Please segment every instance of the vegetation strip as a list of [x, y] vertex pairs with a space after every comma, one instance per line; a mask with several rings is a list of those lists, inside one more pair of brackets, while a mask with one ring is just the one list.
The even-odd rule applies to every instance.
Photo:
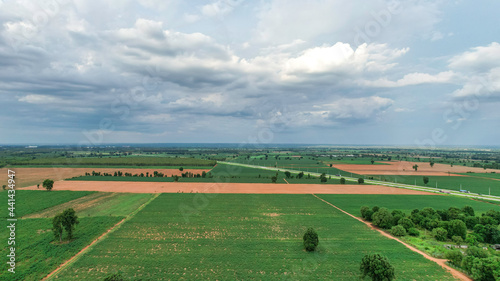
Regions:
[[50, 273], [44, 278], [41, 280], [50, 280], [52, 276], [64, 269], [64, 268], [78, 260], [79, 257], [90, 249], [99, 242], [105, 239], [107, 236], [109, 234], [116, 230], [120, 225], [129, 220], [133, 217], [141, 210], [158, 197], [161, 194], [157, 194], [150, 199], [150, 200], [146, 202], [122, 220], [109, 229], [104, 233], [80, 251], [74, 256], [62, 264], [56, 269]]
[[331, 206], [346, 214], [355, 219], [365, 224], [369, 227], [379, 232], [384, 236], [397, 241], [405, 246], [409, 249], [424, 256], [427, 259], [435, 262], [442, 267], [450, 272], [453, 276], [462, 280], [468, 280], [473, 281], [468, 276], [457, 270], [449, 266], [445, 263], [447, 259], [439, 259], [432, 257], [410, 245], [388, 234], [382, 230], [374, 227], [371, 223], [363, 221], [363, 220], [343, 210], [329, 202], [321, 198], [314, 194], [311, 195]]

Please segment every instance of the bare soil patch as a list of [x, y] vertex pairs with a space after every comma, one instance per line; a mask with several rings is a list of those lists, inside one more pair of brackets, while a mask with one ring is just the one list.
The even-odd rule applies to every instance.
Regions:
[[[204, 171], [207, 172], [211, 170], [207, 169], [185, 169], [182, 172], [177, 169], [152, 169], [130, 168], [64, 168], [50, 167], [48, 168], [9, 168], [16, 172], [16, 187], [24, 187], [32, 185], [40, 184], [40, 187], [44, 179], [51, 179], [57, 181], [78, 176], [82, 176], [86, 173], [92, 173], [92, 171], [112, 174], [116, 171], [120, 171], [124, 173], [138, 174], [145, 173], [153, 174], [155, 170], [169, 176], [174, 175], [180, 176], [182, 173], [191, 172], [194, 174], [200, 174]], [[0, 171], [0, 182], [7, 183], [8, 168], [2, 168]]]
[[[363, 175], [410, 175], [445, 176], [464, 176], [453, 174], [454, 173], [466, 173], [469, 171], [479, 173], [490, 172], [495, 171], [499, 172], [499, 170], [478, 168], [472, 167], [459, 166], [455, 165], [452, 168], [450, 165], [435, 163], [433, 167], [430, 166], [429, 162], [410, 162], [406, 161], [392, 162], [386, 161], [382, 162], [390, 165], [376, 165], [354, 164], [332, 164], [336, 168], [345, 171]], [[418, 166], [417, 172], [412, 168], [415, 164]]]
[[[308, 194], [312, 193], [325, 194], [404, 194], [435, 195], [435, 193], [377, 185], [350, 185], [290, 184], [256, 183], [211, 183], [163, 182], [121, 182], [107, 181], [103, 182], [95, 181], [59, 181], [55, 182], [53, 190], [93, 191], [112, 192], [145, 193], [232, 193], [255, 194]], [[36, 189], [35, 185], [24, 189]]]

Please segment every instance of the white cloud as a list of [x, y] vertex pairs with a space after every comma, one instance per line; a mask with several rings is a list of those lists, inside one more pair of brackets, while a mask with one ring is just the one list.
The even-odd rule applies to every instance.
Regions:
[[51, 104], [62, 101], [60, 98], [52, 96], [35, 94], [29, 94], [18, 99], [18, 101], [23, 102], [34, 104]]
[[444, 71], [446, 72], [441, 72], [435, 75], [424, 73], [413, 73], [407, 74], [402, 78], [396, 81], [391, 81], [385, 78], [380, 79], [373, 81], [364, 81], [361, 83], [367, 86], [378, 87], [400, 87], [430, 83], [448, 83], [452, 82], [454, 77], [455, 77], [455, 73], [451, 71]]

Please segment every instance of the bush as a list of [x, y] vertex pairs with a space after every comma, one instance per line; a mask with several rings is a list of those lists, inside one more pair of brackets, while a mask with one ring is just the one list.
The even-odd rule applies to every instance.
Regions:
[[445, 253], [445, 258], [452, 264], [456, 266], [460, 266], [462, 262], [463, 257], [462, 253], [458, 250], [452, 250]]
[[319, 240], [318, 235], [313, 228], [308, 228], [306, 232], [303, 237], [303, 241], [305, 249], [309, 252], [314, 251], [318, 244], [319, 244]]
[[346, 179], [342, 177], [340, 180], [340, 184], [345, 184], [346, 183]]
[[404, 236], [406, 235], [406, 231], [404, 227], [400, 225], [396, 225], [398, 226], [393, 226], [391, 229], [391, 234], [394, 236], [401, 237], [399, 236]]
[[380, 208], [379, 210], [372, 215], [373, 224], [379, 227], [384, 229], [388, 229], [392, 227], [393, 218], [391, 214], [388, 210], [387, 208]]
[[448, 232], [446, 229], [440, 227], [432, 229], [432, 233], [433, 237], [438, 241], [446, 241]]
[[413, 227], [414, 228], [410, 228], [408, 231], [408, 233], [410, 236], [419, 237], [420, 235], [420, 233], [417, 228]]
[[386, 257], [379, 254], [370, 254], [364, 256], [361, 262], [360, 269], [362, 274], [362, 278], [368, 276], [372, 278], [372, 280], [385, 280], [392, 281], [395, 277], [394, 268]]
[[362, 178], [358, 178], [358, 184], [363, 184], [364, 183], [364, 179]]
[[465, 218], [465, 222], [467, 229], [468, 229], [472, 230], [475, 225], [479, 223], [479, 218], [474, 216], [469, 216]]
[[488, 256], [488, 252], [485, 250], [479, 247], [468, 247], [470, 248], [466, 249], [466, 255], [478, 258], [487, 258]]
[[361, 217], [366, 220], [367, 220], [367, 212], [371, 210], [370, 209], [368, 206], [362, 206], [360, 209]]
[[449, 223], [448, 228], [448, 237], [459, 236], [463, 239], [465, 239], [466, 238], [467, 230], [466, 224], [463, 221], [459, 220], [453, 220]]
[[464, 241], [461, 236], [452, 236], [452, 238], [451, 238], [454, 243], [458, 245], [461, 245], [463, 242]]
[[398, 221], [398, 225], [400, 225], [404, 227], [407, 232], [410, 228], [414, 228], [415, 226], [412, 220], [408, 218], [404, 217]]

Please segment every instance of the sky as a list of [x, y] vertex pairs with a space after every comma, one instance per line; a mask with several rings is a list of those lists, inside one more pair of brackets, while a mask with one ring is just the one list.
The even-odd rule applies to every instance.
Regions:
[[18, 1], [0, 0], [0, 144], [64, 144], [97, 145], [109, 143], [272, 143], [407, 145], [425, 148], [450, 145], [499, 145], [500, 133], [500, 2], [491, 0], [480, 1], [370, 0], [285, 0], [254, 1], [236, 0], [189, 1], [163, 0], [124, 0], [94, 1], [84, 0]]

